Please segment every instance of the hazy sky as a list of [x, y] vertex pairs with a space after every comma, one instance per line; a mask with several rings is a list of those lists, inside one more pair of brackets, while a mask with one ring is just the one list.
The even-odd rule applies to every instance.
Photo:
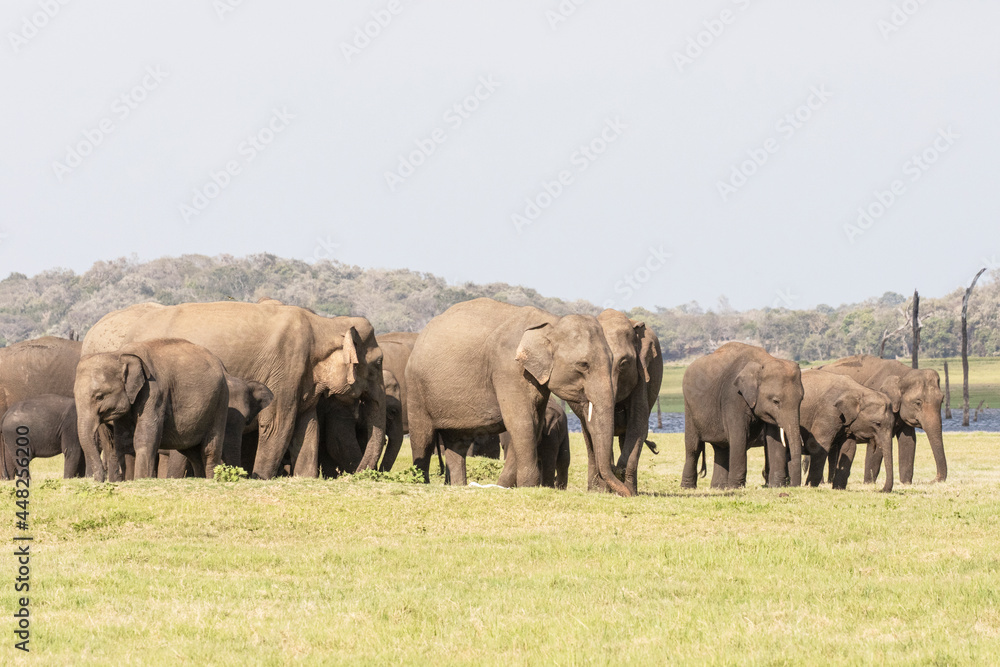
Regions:
[[136, 253], [141, 260], [185, 253], [244, 255], [264, 251], [309, 261], [327, 257], [367, 267], [410, 268], [458, 281], [504, 281], [534, 287], [544, 294], [616, 306], [671, 306], [695, 300], [710, 308], [725, 294], [734, 307], [836, 305], [891, 291], [940, 295], [966, 282], [984, 262], [1000, 259], [997, 198], [1000, 146], [1000, 2], [722, 0], [691, 2], [648, 0], [363, 1], [172, 0], [168, 2], [7, 0], [0, 11], [0, 274], [66, 267], [83, 272], [95, 261]]

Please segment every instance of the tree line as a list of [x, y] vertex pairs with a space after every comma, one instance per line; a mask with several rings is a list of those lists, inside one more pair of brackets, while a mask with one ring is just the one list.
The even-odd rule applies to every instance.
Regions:
[[[415, 331], [454, 303], [485, 296], [516, 305], [532, 305], [559, 315], [573, 313], [598, 314], [600, 308], [585, 300], [569, 301], [543, 296], [533, 289], [502, 283], [454, 285], [435, 275], [407, 270], [365, 269], [326, 259], [312, 263], [259, 254], [246, 257], [189, 255], [142, 262], [133, 257], [98, 262], [81, 275], [67, 269], [53, 269], [31, 277], [15, 273], [0, 281], [0, 345], [47, 335], [82, 336], [103, 314], [138, 302], [153, 301], [168, 305], [185, 302], [226, 300], [253, 301], [265, 295], [327, 315], [355, 314], [367, 317], [378, 331]], [[722, 341], [737, 340], [761, 345], [775, 355], [800, 361], [816, 361], [863, 353], [877, 354], [885, 337], [884, 357], [910, 357], [910, 298], [892, 291], [860, 303], [807, 309], [767, 308], [736, 312], [722, 296], [714, 308], [705, 308], [694, 302], [675, 307], [635, 308], [627, 313], [652, 327], [660, 340], [665, 360], [683, 360], [713, 351]], [[956, 287], [955, 291], [939, 298], [920, 298], [920, 353], [927, 357], [954, 357], [959, 355], [961, 302], [965, 287]], [[1000, 271], [994, 270], [976, 291], [968, 310], [969, 352], [970, 356], [1000, 356]]]

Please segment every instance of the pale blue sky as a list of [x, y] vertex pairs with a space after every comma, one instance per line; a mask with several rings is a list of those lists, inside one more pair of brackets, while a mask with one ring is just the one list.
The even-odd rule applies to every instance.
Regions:
[[[694, 300], [709, 308], [725, 293], [734, 307], [834, 305], [892, 291], [940, 295], [966, 282], [984, 261], [1000, 256], [996, 195], [1000, 136], [1000, 3], [965, 0], [944, 3], [872, 2], [588, 0], [558, 24], [550, 13], [573, 0], [298, 2], [175, 0], [167, 2], [8, 0], [0, 11], [0, 154], [0, 274], [68, 267], [81, 272], [95, 261], [136, 253], [140, 259], [187, 253], [243, 255], [262, 251], [308, 260], [323, 256], [368, 267], [411, 268], [458, 281], [504, 281], [534, 287], [544, 294], [616, 305], [672, 306]], [[345, 49], [374, 14], [387, 23], [369, 43]], [[883, 215], [846, 234], [862, 206], [879, 212]], [[519, 231], [511, 216], [533, 214], [532, 199], [540, 213]], [[419, 148], [425, 146], [412, 172], [398, 161]], [[85, 157], [67, 157], [67, 148], [83, 142]]]

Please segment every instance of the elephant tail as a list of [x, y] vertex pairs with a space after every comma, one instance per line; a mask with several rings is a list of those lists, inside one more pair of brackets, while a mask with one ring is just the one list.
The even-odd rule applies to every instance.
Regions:
[[699, 448], [702, 460], [700, 473], [700, 477], [705, 478], [707, 475], [706, 452], [705, 444], [703, 442], [699, 444]]
[[648, 439], [643, 442], [650, 450], [654, 455], [658, 455], [658, 450], [655, 443]]
[[442, 446], [439, 441], [436, 447], [435, 447], [439, 463], [439, 467], [440, 475], [445, 476], [446, 470], [442, 455]]

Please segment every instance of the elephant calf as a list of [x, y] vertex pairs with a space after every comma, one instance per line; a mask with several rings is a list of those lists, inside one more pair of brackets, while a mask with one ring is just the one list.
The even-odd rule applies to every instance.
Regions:
[[[567, 479], [570, 460], [570, 448], [567, 417], [560, 403], [550, 397], [546, 407], [541, 436], [537, 444], [538, 463], [541, 474], [541, 485], [565, 490], [567, 486]], [[511, 459], [507, 458], [498, 485], [508, 487], [517, 486], [516, 465], [511, 464]], [[500, 444], [506, 454], [509, 448], [510, 436], [506, 431], [500, 434]]]
[[[822, 480], [825, 459], [829, 458], [830, 466], [829, 479], [835, 489], [846, 488], [858, 442], [873, 442], [885, 457], [887, 473], [882, 492], [890, 492], [893, 487], [892, 431], [895, 420], [892, 400], [885, 394], [868, 388], [845, 376], [818, 370], [808, 370], [801, 373], [804, 394], [800, 411], [800, 430], [804, 448], [809, 454], [807, 483], [817, 487]], [[765, 467], [765, 480], [769, 472]]]
[[229, 390], [222, 362], [205, 348], [181, 339], [159, 339], [126, 345], [116, 352], [94, 354], [83, 357], [78, 365], [74, 389], [78, 415], [78, 431], [88, 467], [97, 481], [104, 481], [107, 472], [98, 452], [97, 432], [100, 425], [109, 424], [113, 428], [115, 449], [119, 465], [123, 465], [125, 453], [133, 447], [135, 452], [135, 478], [152, 477], [159, 449], [198, 448], [207, 478], [213, 476], [215, 466], [221, 462], [229, 407]]
[[77, 413], [74, 399], [52, 394], [45, 394], [14, 403], [4, 415], [0, 427], [3, 444], [3, 462], [6, 478], [12, 478], [15, 471], [14, 460], [18, 458], [15, 454], [19, 428], [27, 428], [29, 460], [64, 455], [64, 478], [83, 477], [86, 472], [86, 463], [77, 433]]
[[[226, 373], [226, 380], [229, 392], [229, 401], [226, 425], [226, 433], [223, 447], [222, 462], [232, 466], [245, 467], [253, 462], [251, 458], [244, 461], [242, 456], [243, 434], [259, 414], [264, 409], [273, 401], [273, 393], [262, 383], [255, 381], [246, 381]], [[160, 452], [157, 477], [181, 478], [187, 475], [198, 477], [206, 476], [197, 448], [190, 448], [182, 451], [176, 450], [167, 454]]]

